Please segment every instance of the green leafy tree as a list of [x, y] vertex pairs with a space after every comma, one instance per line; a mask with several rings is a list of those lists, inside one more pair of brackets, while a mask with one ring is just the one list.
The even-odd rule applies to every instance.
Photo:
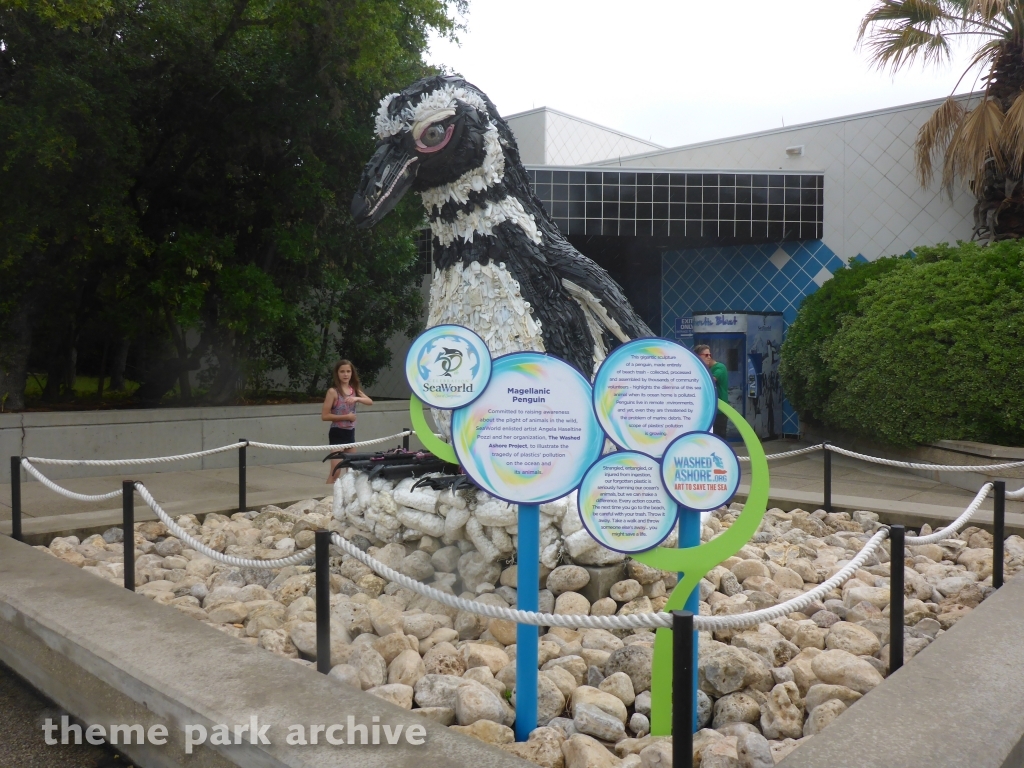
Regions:
[[[347, 210], [359, 173], [373, 146], [372, 120], [379, 98], [428, 72], [422, 60], [429, 31], [453, 34], [452, 12], [465, 10], [462, 0], [284, 0], [280, 2], [161, 0], [141, 6], [121, 0], [68, 6], [0, 0], [0, 135], [22, 140], [0, 169], [0, 274], [22, 287], [0, 307], [0, 321], [14, 328], [22, 317], [38, 347], [55, 350], [48, 378], [68, 385], [82, 328], [104, 325], [109, 335], [130, 337], [140, 400], [155, 403], [177, 383], [187, 397], [189, 373], [202, 367], [209, 400], [226, 403], [244, 386], [267, 386], [269, 370], [284, 366], [298, 385], [315, 385], [328, 358], [341, 353], [354, 359], [369, 379], [389, 361], [385, 341], [397, 331], [414, 332], [422, 308], [411, 236], [423, 216], [411, 204], [370, 232], [355, 232]], [[25, 346], [0, 340], [0, 362], [6, 360], [12, 393]], [[77, 102], [67, 100], [68, 80], [84, 94]], [[69, 18], [58, 22], [52, 13], [69, 8]]]

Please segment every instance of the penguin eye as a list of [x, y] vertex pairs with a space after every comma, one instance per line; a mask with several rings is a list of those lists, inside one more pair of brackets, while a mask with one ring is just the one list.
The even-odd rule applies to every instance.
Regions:
[[435, 124], [431, 126], [422, 134], [421, 139], [422, 143], [429, 147], [434, 147], [441, 143], [445, 136], [445, 132], [443, 126]]
[[454, 129], [454, 125], [445, 126], [441, 121], [431, 124], [419, 131], [414, 131], [414, 139], [418, 151], [422, 153], [428, 153], [438, 151], [445, 147], [451, 138]]

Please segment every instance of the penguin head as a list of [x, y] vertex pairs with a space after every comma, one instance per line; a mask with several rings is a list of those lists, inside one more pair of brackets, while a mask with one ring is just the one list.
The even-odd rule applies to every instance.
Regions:
[[[482, 188], [501, 181], [504, 166], [502, 145], [511, 140], [511, 132], [485, 94], [462, 78], [447, 76], [434, 76], [416, 82], [399, 93], [387, 95], [382, 101], [376, 118], [377, 148], [364, 170], [352, 202], [351, 213], [359, 227], [369, 227], [382, 219], [410, 189], [421, 193], [455, 184], [469, 177], [469, 186]], [[498, 125], [503, 128], [499, 142]]]

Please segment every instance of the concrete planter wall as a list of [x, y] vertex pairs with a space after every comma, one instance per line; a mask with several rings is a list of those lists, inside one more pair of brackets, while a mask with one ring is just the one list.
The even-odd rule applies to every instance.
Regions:
[[[872, 456], [908, 462], [923, 462], [947, 465], [988, 465], [1024, 461], [1024, 448], [955, 440], [943, 440], [934, 444], [909, 447], [897, 447], [873, 441], [831, 429], [827, 430], [801, 422], [801, 436], [810, 443], [826, 441], [843, 448]], [[1015, 489], [1024, 483], [1024, 468], [993, 473], [975, 472], [941, 472], [930, 470], [909, 470], [920, 476], [975, 492], [987, 482], [995, 480], [1006, 480], [1010, 489]]]
[[[328, 442], [328, 424], [320, 420], [320, 407], [316, 404], [181, 408], [78, 412], [19, 413], [0, 415], [0, 483], [10, 483], [9, 455], [78, 459], [120, 459], [182, 454], [221, 446], [243, 438], [271, 443], [297, 445], [322, 445]], [[407, 401], [385, 401], [360, 409], [356, 437], [363, 440], [395, 434], [410, 425]], [[205, 458], [146, 466], [146, 472], [195, 470], [237, 466], [236, 452], [227, 452]], [[251, 465], [281, 464], [323, 458], [317, 454], [264, 450], [249, 448], [246, 462]], [[45, 473], [54, 479], [112, 474], [109, 467], [46, 466]]]

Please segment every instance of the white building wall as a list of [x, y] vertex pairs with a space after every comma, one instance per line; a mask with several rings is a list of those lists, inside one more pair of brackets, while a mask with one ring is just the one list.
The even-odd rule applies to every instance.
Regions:
[[535, 165], [575, 166], [663, 149], [661, 146], [546, 107], [505, 117], [516, 138], [524, 164]]
[[511, 116], [506, 119], [515, 137], [522, 162], [528, 165], [541, 165], [547, 163], [545, 151], [546, 140], [547, 110], [543, 108]]
[[[928, 188], [922, 188], [915, 177], [914, 144], [918, 130], [942, 100], [937, 100], [777, 130], [670, 149], [621, 159], [622, 166], [670, 169], [769, 171], [816, 171], [825, 173], [823, 241], [846, 262], [860, 254], [871, 261], [881, 256], [904, 253], [917, 246], [972, 238], [974, 196], [962, 186], [955, 187], [952, 201], [934, 180]], [[786, 148], [803, 146], [803, 155], [787, 155]], [[591, 165], [614, 166], [620, 161], [601, 161]]]

